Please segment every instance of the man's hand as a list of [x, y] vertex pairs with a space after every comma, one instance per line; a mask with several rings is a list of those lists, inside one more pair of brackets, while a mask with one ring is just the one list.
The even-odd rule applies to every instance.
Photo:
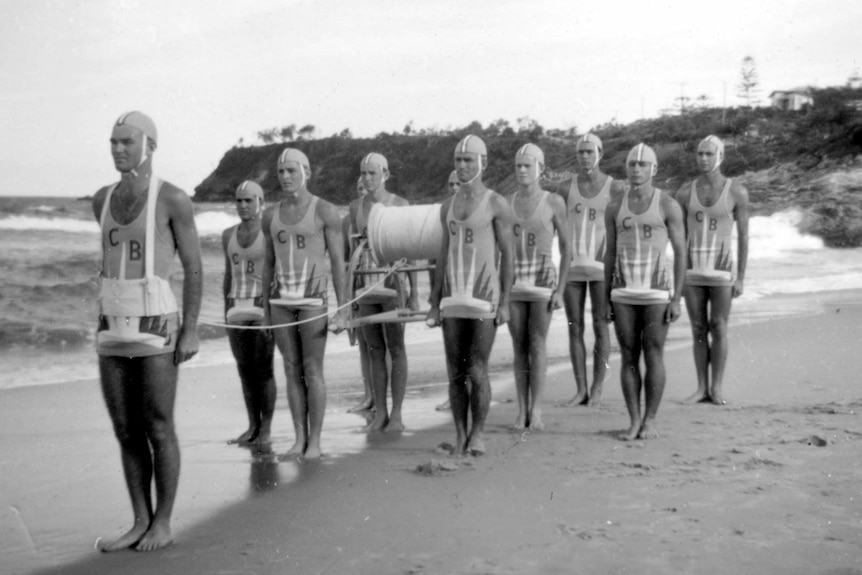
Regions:
[[429, 327], [436, 327], [440, 326], [440, 311], [439, 306], [432, 305], [427, 315], [426, 320], [426, 325]]
[[496, 316], [494, 321], [496, 326], [500, 326], [505, 324], [509, 321], [510, 317], [510, 311], [508, 305], [499, 305], [497, 311]]
[[181, 329], [174, 354], [174, 363], [178, 365], [192, 358], [199, 351], [199, 343], [196, 331], [187, 332]]
[[666, 309], [665, 316], [665, 323], [673, 323], [679, 318], [681, 314], [680, 305], [679, 301], [672, 300], [668, 305]]
[[744, 291], [744, 280], [738, 278], [735, 282], [732, 288], [732, 297], [734, 298], [738, 297], [742, 295]]
[[329, 322], [328, 329], [337, 334], [346, 329], [348, 321], [348, 308], [340, 308]]

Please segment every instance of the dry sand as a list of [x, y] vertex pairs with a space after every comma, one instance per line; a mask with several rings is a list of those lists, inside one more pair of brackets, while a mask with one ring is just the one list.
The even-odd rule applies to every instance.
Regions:
[[[544, 433], [510, 433], [516, 409], [509, 370], [509, 334], [498, 331], [487, 454], [481, 458], [452, 459], [433, 450], [454, 435], [449, 415], [432, 410], [444, 396], [444, 366], [440, 342], [410, 345], [411, 385], [404, 411], [408, 431], [399, 436], [361, 434], [362, 419], [344, 412], [358, 395], [337, 393], [346, 386], [358, 391], [356, 351], [329, 355], [326, 366], [331, 395], [322, 445], [329, 455], [319, 462], [285, 463], [224, 443], [242, 429], [244, 414], [233, 366], [183, 369], [176, 412], [184, 464], [174, 523], [176, 545], [151, 553], [124, 552], [107, 555], [92, 551], [95, 538], [119, 536], [131, 519], [116, 446], [96, 382], [0, 391], [0, 573], [303, 574], [307, 573], [432, 574], [613, 573], [783, 573], [862, 574], [862, 346], [862, 292], [844, 292], [818, 298], [792, 298], [776, 308], [805, 308], [811, 315], [754, 322], [737, 315], [732, 327], [725, 407], [681, 404], [695, 388], [690, 347], [675, 345], [665, 354], [669, 380], [659, 416], [660, 439], [623, 443], [615, 437], [627, 424], [615, 358], [601, 408], [565, 408], [553, 404], [574, 395], [574, 382], [566, 357], [566, 331], [553, 327]], [[284, 451], [293, 440], [281, 376], [273, 449]]]

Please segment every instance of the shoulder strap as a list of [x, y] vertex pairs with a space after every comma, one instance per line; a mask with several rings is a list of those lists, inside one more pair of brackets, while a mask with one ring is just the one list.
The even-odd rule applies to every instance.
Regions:
[[145, 232], [145, 268], [144, 277], [147, 278], [154, 276], [154, 260], [156, 224], [156, 207], [161, 186], [161, 181], [152, 173], [148, 190], [146, 223]]
[[101, 212], [99, 221], [100, 227], [104, 227], [106, 217], [110, 208], [110, 203], [114, 190], [118, 187], [120, 182], [116, 182], [108, 187], [103, 204]]

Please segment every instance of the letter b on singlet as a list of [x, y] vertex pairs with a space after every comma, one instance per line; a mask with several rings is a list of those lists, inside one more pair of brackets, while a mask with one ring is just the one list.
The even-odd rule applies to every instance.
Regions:
[[142, 259], [143, 251], [142, 246], [139, 242], [134, 240], [130, 240], [128, 246], [129, 244], [129, 261], [139, 261]]
[[646, 238], [651, 238], [652, 236], [652, 227], [649, 225], [644, 225], [642, 229], [643, 229], [643, 237]]
[[464, 242], [470, 244], [468, 243], [473, 243], [473, 230], [469, 228], [465, 228], [464, 231]]
[[302, 235], [296, 235], [296, 245], [297, 249], [304, 249], [306, 246], [306, 241], [304, 236]]
[[255, 269], [254, 262], [250, 260], [248, 261], [247, 262], [246, 269], [246, 273], [251, 274], [253, 274]]
[[527, 245], [533, 248], [536, 244], [536, 235], [533, 233], [528, 233], [527, 236]]
[[717, 219], [713, 218], [710, 218], [709, 223], [709, 228], [707, 228], [711, 231], [715, 231], [717, 228]]
[[588, 219], [593, 222], [596, 218], [597, 213], [595, 209], [594, 208], [590, 208], [588, 212]]

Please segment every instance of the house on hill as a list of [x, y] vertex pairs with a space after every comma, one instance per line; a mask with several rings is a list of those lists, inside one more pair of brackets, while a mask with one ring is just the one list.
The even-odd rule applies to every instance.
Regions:
[[803, 108], [812, 106], [814, 102], [813, 97], [809, 90], [805, 89], [795, 89], [797, 90], [777, 91], [773, 91], [769, 96], [772, 107], [783, 110], [792, 111], [802, 110]]

